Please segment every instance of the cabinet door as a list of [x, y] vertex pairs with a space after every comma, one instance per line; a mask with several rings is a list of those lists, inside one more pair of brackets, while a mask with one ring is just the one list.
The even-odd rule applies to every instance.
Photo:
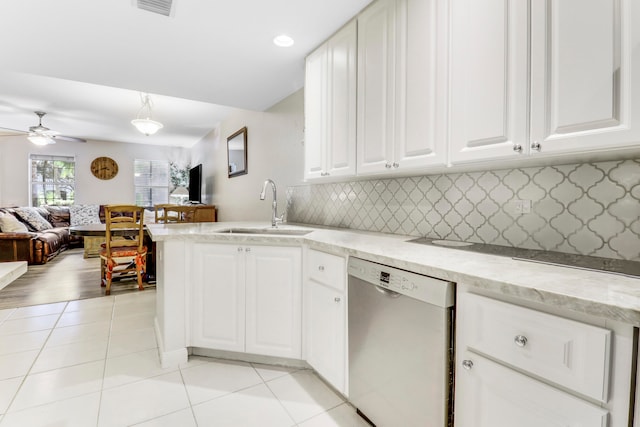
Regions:
[[327, 41], [328, 78], [326, 143], [327, 149], [325, 171], [330, 176], [355, 175], [356, 165], [356, 72], [357, 50], [356, 44], [357, 28], [356, 21], [352, 21]]
[[191, 265], [193, 279], [192, 310], [192, 346], [233, 351], [245, 351], [245, 298], [244, 255], [242, 248], [232, 245], [219, 245], [208, 243], [194, 243]]
[[532, 44], [532, 91], [531, 142], [540, 144], [540, 149], [530, 151], [535, 154], [569, 151], [580, 151], [636, 144], [640, 141], [640, 53], [637, 48], [640, 38], [640, 32], [637, 24], [640, 19], [638, 0], [553, 0], [532, 2]]
[[357, 142], [357, 174], [379, 173], [391, 167], [393, 154], [394, 128], [394, 107], [396, 92], [396, 61], [400, 60], [396, 47], [396, 0], [378, 0], [358, 16], [358, 87]]
[[326, 114], [327, 102], [326, 98], [327, 66], [327, 48], [326, 44], [320, 47], [306, 58], [305, 87], [305, 179], [312, 179], [321, 177], [324, 173], [326, 130]]
[[423, 168], [430, 165], [444, 165], [446, 161], [446, 64], [447, 60], [446, 51], [446, 7], [441, 0], [406, 0], [398, 3], [397, 27], [399, 48], [405, 50], [404, 61], [397, 61], [397, 73], [400, 86], [396, 96], [396, 116], [397, 124], [392, 168], [397, 166], [399, 172], [409, 169]]
[[246, 248], [246, 352], [281, 357], [301, 358], [301, 305], [301, 248], [290, 247], [253, 246]]
[[338, 390], [346, 394], [345, 374], [346, 364], [346, 307], [343, 293], [312, 280], [308, 280], [305, 287], [305, 323], [306, 327], [305, 336], [307, 362], [322, 376]]
[[[449, 159], [451, 163], [458, 163], [492, 159], [514, 157], [527, 152], [529, 146], [527, 129], [528, 121], [528, 2], [516, 0], [451, 0], [450, 121]], [[519, 146], [523, 151], [513, 151]]]
[[[568, 427], [603, 427], [607, 425], [608, 411], [521, 374], [469, 351], [460, 353], [456, 368], [455, 425], [462, 427], [470, 426], [481, 427], [513, 426], [524, 427], [557, 426]], [[470, 362], [474, 365], [469, 369], [463, 368], [463, 361]]]

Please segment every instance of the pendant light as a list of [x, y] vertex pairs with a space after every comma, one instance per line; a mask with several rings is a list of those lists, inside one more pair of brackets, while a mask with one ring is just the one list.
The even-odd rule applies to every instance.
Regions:
[[163, 124], [159, 122], [152, 120], [152, 109], [151, 100], [148, 94], [140, 94], [141, 100], [142, 105], [135, 119], [130, 122], [142, 133], [147, 136], [155, 134], [159, 129], [163, 128]]

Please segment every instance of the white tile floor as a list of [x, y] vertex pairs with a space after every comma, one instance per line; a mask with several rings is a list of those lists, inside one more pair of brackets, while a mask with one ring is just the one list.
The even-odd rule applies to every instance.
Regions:
[[159, 365], [153, 325], [155, 306], [155, 291], [149, 290], [138, 293], [13, 309], [0, 310], [0, 427], [22, 426], [172, 426], [241, 426], [362, 427], [367, 426], [349, 406], [311, 371], [194, 357], [184, 366], [164, 370]]

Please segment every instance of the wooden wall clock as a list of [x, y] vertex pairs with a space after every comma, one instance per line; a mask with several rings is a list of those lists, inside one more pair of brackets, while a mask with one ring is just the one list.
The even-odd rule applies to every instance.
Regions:
[[99, 179], [103, 180], [107, 180], [111, 179], [117, 175], [118, 171], [118, 165], [116, 161], [108, 157], [98, 157], [92, 161], [91, 166], [91, 171], [94, 176]]

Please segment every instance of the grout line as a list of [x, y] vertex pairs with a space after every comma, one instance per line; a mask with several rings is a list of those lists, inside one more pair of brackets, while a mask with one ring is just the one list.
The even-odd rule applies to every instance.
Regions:
[[[272, 395], [280, 405], [288, 416], [289, 416], [293, 423], [293, 426], [298, 426], [299, 423], [296, 420], [292, 415], [287, 409], [283, 403], [277, 396], [271, 388], [267, 382], [264, 383], [264, 384]], [[279, 377], [271, 380], [269, 382], [275, 380], [283, 377]]]
[[[17, 396], [21, 390], [24, 385], [34, 366], [41, 354], [55, 328], [58, 323], [68, 304], [68, 301], [67, 301], [62, 311], [58, 314], [58, 318], [50, 330], [46, 338], [40, 347], [37, 354], [26, 373], [25, 373], [19, 386], [15, 392], [6, 410], [0, 421], [4, 419], [4, 415], [5, 415], [9, 412], [15, 401]], [[38, 332], [36, 331], [29, 331], [32, 332]], [[40, 305], [46, 305], [45, 303]]]
[[178, 366], [178, 372], [182, 381], [189, 404], [189, 408], [196, 427], [198, 426], [197, 417], [196, 419], [195, 413], [193, 408], [193, 404], [191, 400], [191, 396], [189, 394], [183, 374], [181, 366]]
[[104, 386], [106, 372], [106, 368], [108, 357], [111, 341], [111, 335], [115, 310], [115, 298], [113, 298], [110, 321], [109, 326], [109, 331], [107, 337], [107, 343], [104, 360], [103, 367], [103, 371], [102, 378], [100, 386], [99, 395], [98, 410], [96, 416], [96, 427], [99, 425], [100, 416], [102, 409], [102, 402], [103, 398]]

